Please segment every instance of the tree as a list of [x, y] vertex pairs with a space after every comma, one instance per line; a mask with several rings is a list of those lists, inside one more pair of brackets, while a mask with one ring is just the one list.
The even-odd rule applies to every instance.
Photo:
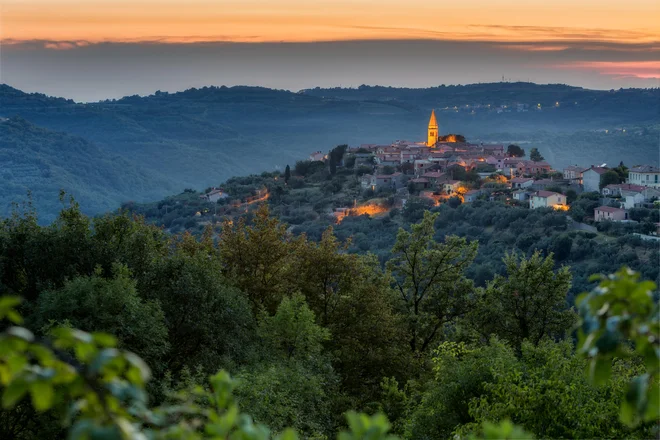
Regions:
[[545, 159], [544, 158], [538, 150], [536, 147], [532, 148], [530, 152], [530, 157], [529, 155], [531, 161], [536, 162], [542, 161]]
[[383, 174], [388, 175], [394, 174], [396, 170], [395, 168], [389, 165], [387, 165], [383, 167], [382, 172]]
[[616, 171], [612, 170], [608, 170], [600, 176], [599, 190], [611, 184], [616, 184], [620, 183], [620, 179], [619, 175]]
[[517, 145], [513, 144], [509, 144], [507, 148], [507, 155], [511, 157], [523, 157], [525, 156], [525, 152], [522, 148]]
[[[546, 340], [537, 346], [525, 341], [520, 356], [503, 344], [492, 341], [491, 359], [483, 359], [483, 363], [489, 368], [490, 377], [486, 376], [482, 394], [468, 401], [469, 413], [475, 420], [459, 427], [456, 433], [465, 433], [475, 430], [483, 422], [508, 419], [541, 438], [648, 438], [652, 429], [650, 425], [633, 430], [616, 421], [617, 403], [620, 393], [632, 371], [637, 369], [634, 364], [618, 364], [612, 379], [601, 387], [594, 387], [583, 374], [586, 362], [575, 355], [573, 346], [568, 342], [555, 342]], [[441, 364], [442, 372], [448, 376], [449, 388], [454, 380], [451, 369], [459, 370], [458, 364], [477, 361], [470, 352], [457, 361]], [[476, 353], [488, 349], [476, 348]]]
[[462, 204], [460, 197], [453, 196], [448, 199], [447, 204], [452, 208], [456, 208]]
[[643, 359], [646, 371], [633, 378], [628, 385], [620, 410], [620, 419], [629, 426], [636, 426], [643, 422], [658, 422], [660, 410], [660, 390], [657, 385], [660, 374], [660, 310], [656, 296], [657, 286], [653, 281], [639, 281], [639, 274], [623, 266], [616, 274], [608, 276], [593, 276], [592, 279], [600, 279], [599, 285], [590, 292], [581, 294], [576, 302], [580, 316], [578, 338], [578, 352], [589, 361], [588, 374], [590, 379], [597, 384], [605, 383], [613, 374], [613, 359], [628, 359], [636, 357]]
[[572, 204], [577, 198], [577, 193], [574, 189], [570, 188], [568, 189], [567, 189], [565, 193], [567, 200], [567, 204]]
[[311, 437], [327, 436], [333, 428], [330, 394], [336, 391], [336, 380], [328, 359], [323, 353], [323, 345], [330, 337], [330, 332], [316, 323], [314, 314], [307, 305], [302, 295], [295, 294], [283, 299], [274, 316], [265, 316], [259, 327], [259, 333], [264, 349], [262, 360], [257, 367], [245, 368], [239, 376], [240, 383], [237, 389], [237, 396], [239, 403], [249, 408], [257, 421], [267, 424], [277, 432], [281, 431], [287, 427], [293, 427], [307, 438]]
[[256, 317], [262, 309], [273, 315], [284, 294], [288, 292], [291, 285], [291, 276], [295, 276], [289, 269], [297, 249], [304, 241], [304, 237], [294, 238], [287, 230], [287, 226], [275, 218], [271, 218], [268, 207], [264, 204], [258, 207], [251, 225], [243, 218], [234, 223], [227, 221], [223, 224], [218, 250], [223, 264], [223, 273], [229, 281], [247, 295]]
[[571, 276], [568, 267], [563, 267], [555, 272], [552, 254], [544, 258], [537, 250], [530, 258], [520, 257], [515, 253], [507, 254], [503, 259], [508, 277], [497, 275], [485, 290], [479, 292], [477, 304], [469, 318], [473, 328], [487, 340], [492, 333], [510, 342], [517, 350], [521, 348], [523, 341], [527, 340], [537, 346], [544, 338], [563, 337], [575, 320], [575, 314], [566, 307], [566, 297], [570, 288]]
[[[65, 419], [69, 439], [76, 440], [95, 438], [119, 439], [145, 438], [181, 440], [190, 439], [298, 440], [297, 432], [289, 428], [281, 430], [280, 434], [272, 436], [269, 428], [253, 421], [251, 417], [240, 412], [234, 394], [237, 384], [224, 369], [210, 377], [207, 384], [202, 384], [177, 392], [173, 397], [173, 402], [149, 408], [145, 386], [150, 378], [150, 368], [138, 355], [116, 348], [116, 338], [106, 333], [89, 333], [66, 327], [54, 328], [49, 339], [37, 339], [27, 328], [12, 326], [0, 334], [0, 383], [3, 388], [2, 399], [3, 407], [11, 409], [21, 404], [26, 396], [30, 395], [32, 408], [40, 412], [50, 411], [58, 404], [65, 405], [68, 415]], [[347, 415], [349, 430], [338, 435], [340, 440], [357, 440], [368, 437], [373, 440], [397, 440], [388, 434], [389, 424], [381, 414], [372, 417], [352, 412]], [[3, 296], [0, 300], [0, 319], [7, 319], [14, 324], [20, 324], [22, 318], [16, 309], [21, 299]], [[310, 385], [304, 379], [296, 383], [294, 390]], [[287, 382], [287, 376], [281, 376], [280, 381]]]
[[566, 234], [561, 234], [554, 238], [551, 245], [549, 249], [550, 251], [558, 261], [563, 261], [569, 257], [571, 250], [572, 244], [572, 240], [570, 236]]
[[203, 368], [206, 372], [245, 361], [251, 356], [255, 346], [256, 326], [248, 298], [232, 285], [231, 281], [221, 275], [225, 268], [215, 253], [211, 243], [199, 243], [193, 236], [185, 235], [182, 240], [175, 244], [172, 255], [157, 262], [139, 286], [139, 290], [144, 298], [159, 302], [165, 314], [171, 348], [166, 361], [166, 368], [176, 375], [186, 367], [190, 369]]
[[322, 350], [322, 343], [328, 340], [330, 336], [329, 331], [315, 323], [315, 315], [308, 307], [303, 296], [295, 293], [292, 297], [285, 297], [279, 305], [274, 316], [266, 316], [260, 324], [259, 329], [260, 338], [279, 356], [287, 360], [295, 359], [314, 362], [314, 358], [318, 357]]
[[330, 175], [334, 175], [336, 174], [337, 164], [336, 157], [332, 155], [331, 154], [328, 162], [329, 164], [329, 169]]
[[379, 262], [372, 256], [365, 256], [347, 252], [350, 243], [339, 243], [331, 228], [327, 228], [319, 243], [309, 241], [301, 248], [296, 266], [296, 287], [305, 297], [310, 308], [315, 312], [318, 322], [330, 330], [333, 338], [324, 344], [334, 355], [333, 365], [343, 384], [343, 389], [361, 405], [376, 401], [380, 392], [381, 377], [395, 376], [403, 380], [409, 370], [405, 348], [401, 348], [406, 339], [405, 329], [394, 307], [396, 299], [386, 276], [382, 272]]
[[138, 295], [135, 281], [132, 280], [126, 267], [116, 263], [113, 268], [113, 277], [109, 279], [103, 278], [100, 268], [90, 277], [78, 277], [66, 283], [62, 288], [41, 294], [38, 301], [40, 328], [52, 327], [55, 323], [60, 324], [66, 323], [86, 331], [101, 331], [116, 335], [120, 347], [133, 351], [147, 360], [153, 365], [158, 365], [170, 348], [164, 314], [158, 302], [142, 300]]
[[285, 168], [284, 178], [285, 184], [289, 184], [288, 183], [291, 177], [291, 170], [289, 165], [287, 164]]
[[625, 182], [628, 178], [629, 169], [625, 166], [623, 162], [621, 161], [619, 165], [611, 170], [615, 171], [618, 174], [619, 178], [619, 182]]
[[394, 286], [399, 293], [401, 302], [405, 308], [409, 334], [409, 344], [413, 353], [423, 353], [433, 346], [442, 332], [442, 327], [467, 312], [473, 287], [471, 282], [465, 278], [464, 272], [475, 258], [478, 245], [476, 241], [468, 243], [466, 239], [455, 236], [446, 236], [444, 243], [439, 243], [434, 240], [434, 223], [438, 216], [425, 210], [423, 219], [419, 223], [411, 225], [411, 232], [400, 228], [392, 252], [392, 257], [387, 263], [388, 270], [392, 273]]

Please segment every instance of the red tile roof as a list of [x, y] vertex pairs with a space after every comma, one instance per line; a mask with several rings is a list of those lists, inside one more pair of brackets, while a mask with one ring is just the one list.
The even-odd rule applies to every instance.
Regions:
[[422, 175], [424, 176], [421, 177], [428, 178], [439, 178], [445, 175], [445, 173], [437, 172], [428, 172]]
[[625, 212], [625, 209], [618, 208], [614, 207], [606, 206], [601, 206], [597, 208], [596, 207], [596, 211], [608, 212], [610, 213], [621, 212]]
[[550, 191], [538, 191], [533, 194], [533, 195], [539, 197], [546, 198], [555, 195], [563, 195], [558, 193]]
[[592, 170], [596, 172], [596, 173], [600, 175], [603, 174], [609, 170], [607, 168], [597, 167], [591, 167], [587, 169], [582, 173]]

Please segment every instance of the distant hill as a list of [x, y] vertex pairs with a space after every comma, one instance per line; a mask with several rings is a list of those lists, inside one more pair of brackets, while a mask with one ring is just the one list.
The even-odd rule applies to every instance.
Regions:
[[92, 143], [78, 137], [37, 127], [22, 118], [14, 118], [0, 122], [0, 189], [0, 215], [7, 215], [11, 210], [13, 202], [26, 202], [29, 190], [42, 222], [50, 222], [61, 207], [58, 198], [60, 189], [64, 189], [78, 200], [86, 213], [95, 213], [115, 209], [121, 200], [146, 200], [172, 191], [166, 182], [123, 158], [108, 154]]
[[[314, 151], [327, 151], [338, 144], [386, 143], [399, 139], [424, 140], [430, 108], [436, 108], [441, 132], [462, 133], [472, 142], [518, 143], [524, 148], [537, 147], [556, 168], [575, 163], [586, 165], [594, 163], [657, 163], [658, 115], [660, 111], [660, 89], [630, 89], [615, 91], [594, 91], [562, 85], [539, 85], [527, 83], [496, 83], [414, 89], [364, 86], [356, 89], [311, 89], [296, 93], [259, 87], [202, 87], [175, 93], [158, 92], [149, 96], [131, 96], [116, 100], [85, 103], [23, 92], [6, 85], [0, 85], [0, 117], [20, 117], [40, 127], [84, 139], [108, 157], [119, 157], [136, 168], [118, 167], [127, 171], [139, 169], [144, 178], [160, 183], [152, 185], [135, 185], [132, 193], [115, 192], [114, 206], [128, 199], [143, 199], [153, 189], [168, 183], [173, 188], [203, 188], [217, 184], [233, 176], [284, 168]], [[0, 191], [5, 189], [6, 181], [0, 181]]]
[[[389, 102], [398, 101], [422, 107], [442, 108], [480, 105], [503, 106], [513, 106], [517, 104], [526, 104], [533, 108], [539, 105], [545, 110], [551, 109], [560, 110], [562, 114], [588, 115], [596, 119], [607, 117], [616, 119], [620, 122], [651, 123], [657, 122], [657, 117], [660, 113], [660, 89], [624, 89], [607, 91], [587, 89], [560, 84], [541, 85], [532, 83], [521, 82], [509, 83], [496, 83], [442, 86], [416, 89], [375, 86], [361, 86], [357, 88], [315, 88], [302, 91], [305, 95], [348, 100], [371, 100]], [[554, 116], [560, 116], [555, 112]]]

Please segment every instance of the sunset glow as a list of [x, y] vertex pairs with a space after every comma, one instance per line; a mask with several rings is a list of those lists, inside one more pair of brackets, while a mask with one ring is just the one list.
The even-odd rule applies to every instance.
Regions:
[[[133, 42], [144, 41], [177, 43], [222, 41], [243, 42], [299, 42], [365, 39], [423, 39], [518, 42], [537, 41], [602, 41], [640, 43], [658, 41], [660, 33], [660, 2], [649, 0], [625, 2], [608, 0], [598, 2], [591, 0], [571, 1], [509, 0], [494, 2], [483, 0], [466, 0], [457, 4], [453, 2], [414, 0], [404, 2], [392, 0], [321, 0], [313, 1], [291, 0], [190, 0], [186, 2], [143, 0], [90, 0], [82, 1], [60, 0], [7, 0], [3, 3], [2, 26], [2, 40], [47, 40], [53, 49], [73, 48], [80, 44], [109, 41]], [[547, 50], [562, 47], [551, 43]]]
[[570, 63], [560, 64], [552, 66], [559, 69], [567, 69], [591, 71], [597, 72], [601, 74], [625, 77], [631, 77], [649, 79], [660, 78], [660, 61], [645, 61], [623, 62], [606, 62], [584, 61]]

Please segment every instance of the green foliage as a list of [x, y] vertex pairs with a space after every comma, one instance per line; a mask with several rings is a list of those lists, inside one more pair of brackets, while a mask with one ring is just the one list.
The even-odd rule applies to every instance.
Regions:
[[533, 147], [535, 148], [531, 148], [529, 157], [531, 158], [529, 159], [535, 162], [543, 161], [545, 159], [544, 158], [540, 153], [537, 148]]
[[446, 237], [444, 244], [433, 241], [434, 225], [437, 215], [426, 211], [423, 218], [419, 223], [411, 225], [411, 232], [400, 229], [392, 253], [392, 257], [387, 263], [387, 268], [392, 274], [395, 287], [399, 292], [402, 305], [404, 307], [410, 335], [410, 347], [413, 352], [424, 352], [434, 345], [441, 334], [444, 326], [468, 311], [470, 304], [469, 297], [472, 291], [472, 282], [466, 279], [463, 273], [476, 257], [478, 242], [468, 243], [466, 239], [453, 236]]
[[600, 176], [599, 189], [601, 189], [611, 184], [616, 184], [621, 183], [620, 174], [613, 170], [609, 170]]
[[511, 157], [523, 157], [525, 156], [525, 152], [522, 148], [517, 145], [513, 144], [509, 144], [507, 148], [507, 155]]
[[319, 356], [322, 350], [322, 343], [329, 339], [329, 331], [315, 323], [315, 315], [308, 307], [303, 296], [295, 293], [292, 297], [286, 297], [282, 300], [274, 316], [266, 316], [259, 326], [259, 335], [261, 339], [271, 346], [286, 359], [297, 359], [310, 361]]
[[[571, 345], [548, 341], [565, 338], [571, 299], [569, 270], [555, 267], [549, 252], [574, 268], [577, 289], [585, 290], [587, 273], [629, 261], [644, 270], [644, 277], [657, 278], [657, 248], [630, 237], [615, 238], [570, 229], [563, 212], [521, 209], [483, 201], [456, 207], [407, 204], [403, 220], [396, 210], [380, 217], [348, 217], [331, 229], [322, 217], [328, 197], [345, 207], [355, 200], [345, 192], [360, 185], [340, 167], [332, 180], [316, 181], [329, 176], [326, 169], [302, 181], [300, 191], [276, 182], [273, 173], [231, 180], [230, 185], [240, 194], [253, 195], [255, 189], [269, 187], [274, 214], [288, 216], [314, 214], [314, 220], [289, 229], [265, 208], [225, 223], [221, 233], [213, 226], [174, 236], [125, 213], [89, 220], [73, 202], [50, 227], [40, 227], [31, 211], [3, 220], [0, 229], [0, 290], [24, 297], [21, 309], [34, 343], [52, 347], [59, 330], [50, 336], [49, 329], [60, 325], [116, 334], [112, 349], [121, 357], [133, 351], [148, 359], [154, 380], [139, 386], [145, 399], [119, 398], [131, 426], [150, 438], [207, 436], [208, 419], [234, 418], [232, 406], [220, 406], [212, 395], [225, 382], [209, 383], [203, 377], [220, 368], [231, 370], [240, 380], [230, 387], [238, 402], [269, 430], [238, 414], [231, 430], [249, 429], [267, 439], [271, 432], [287, 435], [289, 426], [305, 437], [332, 438], [343, 428], [342, 413], [351, 408], [390, 416], [394, 432], [416, 438], [444, 438], [491, 432], [519, 432], [502, 424], [507, 419], [537, 436], [645, 438], [652, 434], [648, 421], [630, 429], [614, 420], [634, 375], [639, 389], [654, 389], [657, 380], [654, 372], [644, 388], [643, 362], [626, 347], [615, 356], [610, 380], [596, 388], [582, 375], [587, 363], [575, 357]], [[59, 424], [69, 405], [67, 386], [53, 385], [53, 403], [47, 412], [38, 412], [27, 398], [0, 412], [0, 435], [9, 438], [60, 438]], [[200, 209], [198, 193], [188, 192], [162, 202], [181, 211]], [[75, 348], [53, 349], [54, 357], [80, 372], [89, 367], [75, 358]], [[324, 196], [320, 187], [331, 181], [341, 182], [342, 190], [336, 196]], [[630, 391], [633, 409], [647, 411], [648, 399]], [[0, 302], [0, 312], [19, 320], [14, 302]], [[511, 248], [530, 256], [499, 258]], [[422, 222], [398, 231], [408, 216]], [[293, 208], [295, 198], [315, 206]], [[26, 365], [33, 369], [39, 362], [32, 354]], [[486, 289], [475, 295], [473, 281]], [[376, 416], [374, 433], [384, 427]], [[116, 429], [95, 419], [102, 429]], [[374, 250], [378, 255], [356, 253]]]
[[245, 218], [241, 218], [237, 223], [225, 222], [223, 226], [219, 249], [220, 256], [225, 263], [223, 272], [232, 283], [247, 295], [255, 313], [263, 309], [269, 312], [273, 313], [286, 292], [289, 281], [286, 276], [290, 258], [302, 241], [293, 237], [288, 233], [286, 225], [269, 216], [268, 206], [264, 205], [256, 213], [252, 225], [247, 224]]
[[[646, 372], [636, 377], [629, 383], [621, 409], [620, 417], [624, 423], [634, 426], [643, 421], [658, 421], [660, 410], [660, 394], [658, 384], [658, 379], [660, 372], [660, 312], [657, 299], [654, 295], [657, 285], [650, 281], [639, 281], [639, 275], [625, 267], [610, 276], [595, 276], [600, 282], [598, 286], [590, 292], [582, 294], [577, 300], [580, 317], [579, 338], [579, 352], [588, 359], [588, 374], [590, 379], [596, 383], [604, 383], [612, 374], [612, 363], [614, 359], [638, 356], [643, 359]], [[633, 345], [631, 351], [630, 341]]]
[[156, 261], [150, 271], [142, 277], [138, 287], [144, 298], [160, 302], [167, 323], [170, 350], [166, 365], [168, 370], [178, 373], [185, 366], [192, 368], [202, 366], [207, 372], [222, 367], [228, 368], [238, 362], [243, 362], [252, 355], [256, 328], [248, 300], [243, 293], [234, 288], [222, 276], [223, 264], [214, 256], [215, 250], [208, 247], [209, 243], [198, 243], [192, 236], [186, 236], [172, 246], [173, 252], [166, 258]]
[[365, 414], [359, 414], [353, 411], [351, 411], [346, 414], [350, 431], [341, 432], [338, 437], [338, 440], [359, 440], [363, 439], [386, 440], [396, 440], [396, 436], [388, 435], [390, 425], [386, 418], [380, 414], [370, 417]]
[[[203, 439], [294, 440], [299, 437], [293, 429], [285, 428], [275, 437], [266, 426], [254, 423], [250, 416], [240, 413], [233, 394], [237, 384], [224, 370], [209, 378], [208, 390], [198, 385], [171, 396], [176, 403], [149, 409], [144, 387], [150, 376], [150, 369], [136, 354], [115, 348], [116, 339], [105, 333], [87, 333], [71, 328], [53, 328], [51, 340], [38, 341], [30, 331], [21, 327], [9, 327], [0, 337], [0, 382], [3, 386], [2, 401], [3, 408], [12, 408], [29, 394], [33, 408], [40, 412], [49, 410], [59, 401], [69, 404], [68, 414], [64, 423], [69, 429], [68, 439], [100, 438], [117, 439], [147, 438], [152, 439]], [[389, 424], [382, 415], [371, 417], [362, 414], [348, 413], [349, 431], [339, 434], [342, 439], [362, 439], [389, 440], [395, 438], [387, 435]], [[301, 391], [312, 384], [304, 374], [296, 376], [289, 369], [277, 381], [267, 380], [270, 384], [291, 382], [294, 390], [288, 397], [300, 398]], [[0, 302], [0, 316], [18, 324], [22, 320], [15, 308], [21, 301], [14, 297], [1, 297]], [[305, 424], [307, 414], [292, 414], [283, 418]], [[317, 402], [326, 402], [323, 388], [316, 386]], [[276, 399], [286, 409], [296, 408], [290, 401]], [[303, 398], [305, 405], [297, 408], [310, 410], [310, 401]], [[327, 409], [321, 405], [322, 414], [327, 414]], [[257, 382], [250, 389], [260, 389]], [[274, 398], [279, 395], [266, 393]]]
[[484, 422], [482, 428], [482, 433], [479, 435], [471, 435], [467, 438], [471, 440], [534, 440], [534, 435], [526, 431], [520, 427], [513, 424], [508, 420], [504, 420], [498, 424], [494, 424], [489, 422]]
[[616, 167], [611, 170], [615, 172], [618, 174], [619, 178], [619, 182], [625, 182], [628, 178], [629, 170], [627, 166], [625, 166], [623, 162], [619, 162], [621, 163]]
[[477, 303], [468, 320], [473, 329], [487, 339], [492, 333], [510, 342], [516, 349], [520, 349], [525, 339], [536, 346], [545, 338], [562, 338], [575, 322], [575, 314], [566, 308], [566, 298], [571, 282], [571, 274], [566, 266], [555, 272], [552, 254], [544, 258], [536, 251], [528, 260], [513, 253], [505, 256], [504, 261], [506, 267], [507, 277], [497, 275], [479, 295]]
[[565, 342], [557, 343], [546, 340], [536, 347], [527, 342], [523, 344], [520, 356], [507, 344], [493, 338], [487, 346], [466, 345], [461, 343], [443, 343], [433, 359], [435, 378], [428, 386], [420, 404], [413, 412], [407, 428], [407, 438], [451, 438], [452, 432], [461, 438], [470, 437], [470, 433], [480, 432], [484, 435], [487, 424], [509, 420], [517, 425], [516, 430], [523, 429], [539, 438], [647, 438], [652, 431], [651, 425], [632, 430], [614, 420], [618, 409], [618, 396], [628, 379], [638, 367], [634, 363], [619, 365], [611, 380], [602, 387], [592, 386], [583, 373], [586, 362], [574, 355], [572, 344]]
[[76, 328], [80, 328], [90, 332], [103, 331], [115, 335], [118, 339], [120, 347], [133, 351], [142, 357], [151, 365], [158, 365], [163, 357], [169, 350], [168, 334], [163, 313], [158, 302], [144, 301], [138, 296], [135, 284], [125, 266], [116, 264], [113, 269], [113, 278], [103, 278], [100, 269], [90, 277], [77, 277], [58, 290], [46, 292], [40, 295], [37, 305], [42, 326], [51, 326], [55, 323], [67, 323]]
[[288, 183], [291, 177], [291, 170], [289, 165], [287, 164], [285, 168], [284, 179], [286, 184], [287, 183]]
[[311, 369], [299, 362], [288, 361], [276, 363], [262, 364], [244, 371], [237, 376], [238, 384], [235, 395], [242, 407], [247, 408], [256, 420], [267, 425], [275, 432], [282, 432], [288, 427], [293, 428], [306, 438], [324, 438], [334, 431], [336, 422], [332, 409], [332, 398], [337, 389], [333, 376], [321, 370]]

